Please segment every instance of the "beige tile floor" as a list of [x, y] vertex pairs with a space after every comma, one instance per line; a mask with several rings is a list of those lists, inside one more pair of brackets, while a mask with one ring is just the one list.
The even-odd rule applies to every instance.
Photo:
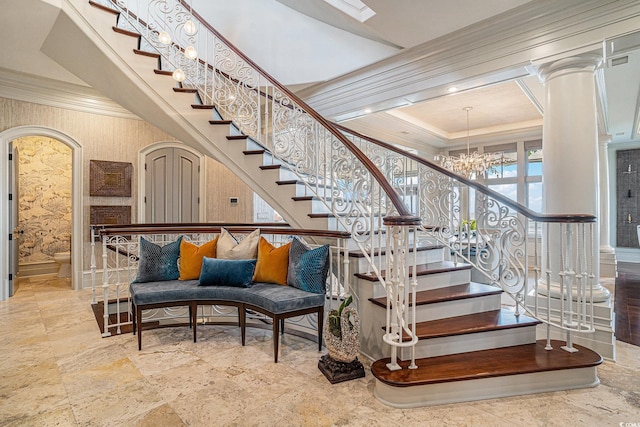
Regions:
[[319, 355], [315, 343], [292, 336], [284, 336], [279, 364], [273, 364], [271, 335], [269, 331], [249, 329], [246, 348], [241, 346], [238, 328], [210, 326], [199, 329], [199, 342], [194, 344], [187, 328], [170, 328], [146, 332], [143, 352], [138, 350], [132, 334], [101, 338], [90, 307], [90, 291], [72, 291], [67, 280], [38, 278], [23, 281], [16, 295], [0, 305], [0, 426], [230, 426], [508, 426], [640, 426], [640, 348], [618, 342], [618, 362], [604, 362], [599, 371], [601, 384], [596, 388], [403, 410], [389, 408], [378, 402], [372, 394], [373, 380], [369, 372], [364, 379], [331, 385], [317, 369]]

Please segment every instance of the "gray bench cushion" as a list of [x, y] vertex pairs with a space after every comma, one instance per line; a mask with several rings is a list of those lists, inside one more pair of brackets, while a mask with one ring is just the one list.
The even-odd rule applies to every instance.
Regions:
[[243, 288], [224, 286], [198, 286], [198, 280], [182, 281], [174, 280], [161, 282], [131, 283], [130, 288], [133, 304], [143, 306], [149, 304], [160, 304], [173, 302], [217, 300], [244, 303], [259, 307], [273, 314], [280, 314], [310, 308], [323, 306], [325, 301], [325, 295], [308, 292], [288, 286], [273, 284], [255, 283], [249, 288]]

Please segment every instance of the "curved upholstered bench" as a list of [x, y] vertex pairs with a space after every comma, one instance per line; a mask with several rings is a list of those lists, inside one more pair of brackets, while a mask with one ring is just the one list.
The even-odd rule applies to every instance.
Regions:
[[[225, 286], [200, 286], [197, 280], [182, 281], [173, 280], [156, 282], [134, 283], [130, 285], [131, 300], [133, 307], [133, 328], [138, 337], [138, 348], [142, 349], [142, 322], [137, 321], [142, 318], [142, 310], [180, 306], [188, 306], [190, 313], [190, 325], [193, 329], [193, 341], [197, 342], [197, 306], [203, 305], [237, 306], [243, 346], [245, 345], [246, 329], [246, 310], [250, 309], [272, 318], [273, 328], [274, 362], [278, 359], [279, 336], [282, 331], [284, 319], [302, 315], [317, 313], [319, 319], [323, 319], [324, 313], [325, 295], [308, 292], [293, 287], [263, 283], [256, 283], [248, 288]], [[322, 348], [322, 322], [318, 321], [318, 350]]]
[[[217, 310], [216, 306], [236, 307], [244, 346], [246, 335], [247, 312], [272, 319], [274, 360], [278, 360], [279, 337], [284, 331], [285, 319], [317, 314], [317, 321], [303, 319], [291, 321], [297, 330], [308, 328], [317, 333], [318, 349], [321, 351], [325, 304], [331, 305], [348, 285], [346, 241], [351, 237], [349, 232], [335, 231], [294, 229], [273, 224], [240, 225], [234, 224], [131, 224], [127, 225], [92, 225], [92, 242], [100, 235], [102, 239], [102, 288], [104, 304], [104, 336], [110, 335], [109, 328], [120, 333], [120, 327], [132, 323], [134, 334], [138, 335], [138, 348], [142, 350], [142, 330], [157, 326], [171, 326], [175, 323], [159, 323], [184, 316], [168, 307], [185, 307], [189, 309], [189, 324], [193, 329], [193, 341], [197, 342], [197, 330], [199, 315], [206, 319], [230, 315]], [[131, 317], [124, 321], [121, 316], [124, 299], [128, 300]], [[92, 276], [95, 276], [96, 255], [92, 244]], [[114, 315], [108, 310], [108, 305], [118, 301], [113, 306]], [[209, 315], [206, 308], [199, 310], [199, 306], [209, 306]], [[112, 318], [118, 319], [116, 324], [111, 323]], [[308, 245], [303, 239], [311, 240]]]

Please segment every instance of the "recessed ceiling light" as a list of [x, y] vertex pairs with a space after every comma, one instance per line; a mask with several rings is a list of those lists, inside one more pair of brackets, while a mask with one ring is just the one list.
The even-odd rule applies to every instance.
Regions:
[[364, 113], [368, 114], [372, 112], [372, 110], [370, 109], [366, 109], [365, 108]]
[[454, 86], [452, 88], [451, 86], [448, 90], [449, 93], [454, 93], [458, 91], [458, 88]]

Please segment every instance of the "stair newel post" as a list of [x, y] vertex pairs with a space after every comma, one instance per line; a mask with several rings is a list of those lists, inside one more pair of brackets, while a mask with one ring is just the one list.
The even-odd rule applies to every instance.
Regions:
[[547, 343], [545, 347], [546, 350], [552, 350], [553, 348], [551, 344], [551, 327], [550, 323], [551, 319], [551, 303], [550, 296], [551, 280], [550, 253], [550, 230], [551, 224], [548, 222], [544, 228], [545, 238], [545, 246], [546, 244], [545, 253], [546, 254], [545, 261], [546, 289], [547, 313], [546, 322], [546, 329]]
[[[565, 259], [566, 265], [564, 269], [565, 275], [563, 278], [564, 285], [562, 287], [563, 296], [562, 300], [564, 303], [566, 298], [566, 306], [560, 311], [563, 318], [563, 324], [567, 327], [566, 338], [566, 345], [561, 347], [564, 351], [573, 352], [577, 351], [573, 346], [572, 334], [573, 320], [573, 294], [574, 282], [576, 279], [576, 269], [580, 265], [575, 265], [574, 252], [574, 246], [577, 247], [577, 242], [574, 242], [574, 232], [572, 224], [568, 223], [565, 226], [565, 236], [566, 241], [565, 248]], [[578, 237], [576, 234], [576, 241]]]
[[102, 251], [103, 273], [102, 281], [103, 285], [103, 327], [102, 336], [106, 337], [111, 335], [108, 329], [109, 320], [108, 305], [109, 298], [108, 277], [108, 272], [107, 268], [108, 264], [107, 243], [108, 236], [103, 236], [102, 241]]
[[589, 233], [591, 238], [589, 255], [590, 259], [589, 266], [590, 266], [589, 281], [589, 303], [590, 311], [589, 315], [590, 321], [590, 330], [594, 330], [594, 313], [593, 294], [593, 290], [595, 285], [598, 278], [594, 273], [594, 261], [596, 258], [596, 247], [594, 243], [594, 238], [595, 234], [598, 230], [592, 222], [589, 226]]
[[96, 281], [95, 283], [96, 277], [96, 268], [95, 245], [95, 240], [96, 236], [95, 229], [92, 225], [91, 228], [91, 247], [90, 266], [91, 276], [92, 298], [92, 304], [96, 304]]
[[[386, 365], [389, 370], [401, 370], [397, 360], [397, 347], [412, 347], [412, 358], [410, 368], [416, 368], [413, 350], [418, 340], [415, 331], [415, 307], [410, 308], [415, 298], [415, 285], [411, 281], [410, 272], [412, 272], [415, 281], [416, 275], [417, 247], [415, 242], [413, 254], [409, 251], [409, 237], [411, 229], [415, 231], [420, 224], [420, 218], [411, 216], [386, 216], [383, 224], [387, 226], [386, 269], [385, 286], [387, 290], [387, 332], [382, 339], [392, 347], [390, 362]], [[409, 340], [403, 340], [404, 334], [408, 334]]]
[[[411, 330], [415, 332], [416, 330], [416, 292], [418, 283], [417, 282], [417, 270], [416, 272], [418, 247], [417, 242], [417, 235], [418, 229], [414, 227], [412, 230], [414, 235], [412, 247], [413, 252], [412, 255], [408, 254], [411, 258], [410, 270], [411, 290], [409, 301], [411, 302]], [[415, 362], [415, 345], [411, 347], [411, 364], [409, 365], [409, 369], [417, 369], [417, 366]]]
[[[120, 258], [116, 253], [115, 257], [116, 271], [116, 287], [115, 291], [116, 311], [117, 321], [118, 325], [117, 330], [117, 334], [121, 334], [120, 325], [120, 284], [122, 283], [121, 278], [121, 273]], [[120, 241], [116, 242], [117, 247], [120, 245]], [[105, 308], [107, 304], [105, 301]]]
[[402, 332], [399, 328], [398, 321], [398, 314], [400, 310], [399, 279], [398, 262], [399, 258], [396, 251], [399, 246], [400, 234], [396, 226], [388, 229], [386, 250], [387, 268], [387, 276], [385, 279], [385, 286], [387, 290], [387, 341], [391, 346], [391, 358], [390, 363], [386, 365], [389, 370], [399, 370], [401, 368], [397, 362], [397, 355], [398, 345], [402, 340]]

